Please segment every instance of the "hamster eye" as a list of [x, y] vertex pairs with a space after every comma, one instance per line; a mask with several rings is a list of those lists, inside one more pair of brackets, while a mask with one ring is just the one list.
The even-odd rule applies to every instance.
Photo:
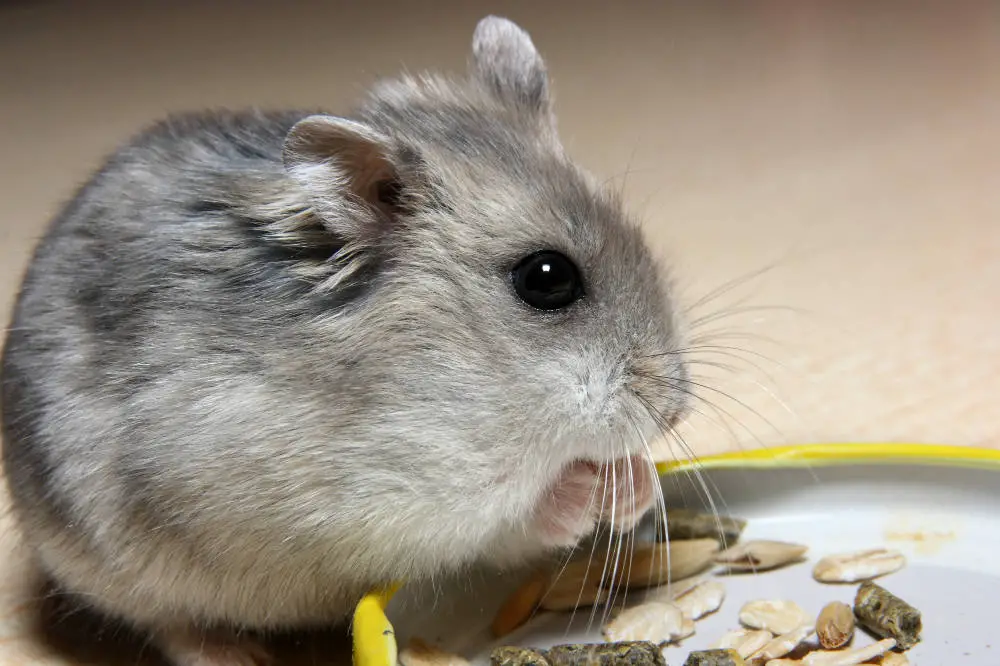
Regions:
[[582, 282], [577, 268], [569, 258], [555, 251], [540, 251], [522, 259], [512, 270], [513, 285], [518, 296], [529, 306], [542, 310], [557, 310], [568, 306], [583, 296]]

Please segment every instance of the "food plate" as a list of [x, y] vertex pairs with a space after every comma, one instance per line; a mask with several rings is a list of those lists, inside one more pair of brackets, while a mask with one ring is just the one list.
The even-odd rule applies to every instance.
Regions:
[[[993, 636], [1000, 612], [1000, 452], [959, 447], [898, 444], [832, 444], [789, 447], [706, 458], [699, 463], [705, 487], [693, 477], [693, 465], [685, 463], [662, 464], [662, 484], [669, 507], [710, 508], [704, 488], [709, 488], [717, 509], [750, 521], [741, 539], [775, 539], [799, 542], [811, 547], [807, 562], [772, 572], [721, 576], [728, 594], [720, 611], [697, 622], [697, 634], [664, 651], [668, 664], [682, 664], [689, 651], [706, 648], [728, 630], [737, 627], [738, 608], [751, 599], [791, 599], [814, 615], [830, 600], [852, 601], [857, 585], [822, 585], [812, 580], [810, 567], [822, 555], [872, 547], [897, 548], [907, 556], [908, 566], [878, 582], [923, 611], [923, 641], [907, 653], [912, 664], [927, 666], [962, 664], [1000, 665], [1000, 636]], [[488, 664], [490, 650], [501, 643], [543, 648], [565, 642], [600, 642], [601, 612], [541, 613], [519, 630], [497, 642], [489, 633], [489, 622], [506, 597], [524, 578], [525, 572], [496, 573], [478, 570], [431, 586], [406, 585], [393, 597], [394, 587], [365, 599], [355, 616], [355, 666], [393, 666], [397, 648], [414, 636], [468, 658], [474, 664]], [[860, 632], [854, 645], [873, 642]]]

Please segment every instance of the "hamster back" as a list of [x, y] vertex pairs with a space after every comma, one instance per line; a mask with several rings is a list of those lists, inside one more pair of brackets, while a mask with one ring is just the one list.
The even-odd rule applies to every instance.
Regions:
[[674, 423], [684, 409], [685, 367], [665, 277], [619, 200], [571, 160], [558, 140], [546, 67], [527, 34], [507, 20], [489, 16], [474, 30], [471, 71], [464, 77], [421, 76], [380, 82], [349, 116], [301, 111], [197, 112], [170, 117], [147, 128], [109, 157], [56, 217], [34, 253], [16, 303], [2, 361], [3, 457], [17, 518], [42, 570], [63, 588], [99, 610], [146, 630], [175, 665], [247, 663], [261, 659], [259, 648], [234, 637], [242, 630], [321, 626], [343, 621], [364, 591], [390, 580], [428, 578], [483, 561], [507, 566], [575, 543], [603, 520], [625, 531], [656, 502], [658, 489], [647, 442]]

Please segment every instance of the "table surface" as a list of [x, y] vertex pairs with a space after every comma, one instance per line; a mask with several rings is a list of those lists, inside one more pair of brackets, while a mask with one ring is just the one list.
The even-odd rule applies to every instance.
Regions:
[[[215, 106], [317, 106], [344, 112], [371, 80], [406, 68], [464, 68], [472, 27], [485, 13], [507, 14], [528, 29], [547, 60], [554, 82], [561, 130], [568, 148], [595, 173], [617, 180], [679, 283], [679, 298], [690, 305], [727, 282], [734, 288], [693, 311], [704, 344], [727, 348], [700, 357], [732, 368], [707, 368], [704, 415], [687, 423], [685, 437], [698, 453], [806, 441], [906, 440], [997, 447], [1000, 426], [992, 400], [1000, 393], [1000, 260], [1000, 31], [1000, 4], [985, 0], [960, 3], [576, 2], [570, 12], [531, 2], [440, 1], [433, 8], [394, 0], [371, 6], [289, 0], [282, 3], [180, 0], [170, 3], [16, 2], [0, 7], [0, 307], [6, 317], [29, 251], [47, 220], [100, 158], [140, 126], [170, 110]], [[23, 610], [34, 607], [15, 532], [3, 528], [0, 587], [0, 660], [5, 664], [69, 660], [30, 638]], [[664, 442], [659, 453], [681, 455]]]

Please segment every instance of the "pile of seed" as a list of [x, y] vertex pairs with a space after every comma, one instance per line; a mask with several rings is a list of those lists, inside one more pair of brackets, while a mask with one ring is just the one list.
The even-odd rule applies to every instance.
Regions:
[[[681, 510], [668, 512], [667, 541], [639, 545], [631, 557], [601, 559], [585, 552], [558, 570], [537, 572], [505, 601], [491, 627], [498, 639], [514, 631], [539, 611], [565, 611], [607, 603], [616, 589], [647, 590], [641, 602], [619, 608], [603, 628], [604, 643], [557, 646], [548, 650], [514, 647], [497, 648], [491, 656], [493, 666], [579, 666], [625, 664], [665, 666], [662, 648], [694, 635], [698, 620], [720, 609], [726, 596], [724, 583], [709, 576], [715, 570], [734, 572], [774, 570], [804, 560], [808, 547], [790, 542], [762, 540], [739, 541], [747, 522], [741, 519]], [[684, 666], [852, 666], [865, 663], [886, 666], [904, 666], [909, 663], [904, 652], [920, 641], [921, 612], [871, 580], [899, 571], [907, 563], [902, 553], [884, 548], [830, 555], [817, 561], [811, 575], [820, 583], [859, 583], [853, 606], [831, 601], [814, 619], [792, 600], [756, 600], [744, 604], [737, 615], [741, 626], [721, 636], [709, 650], [691, 652]], [[467, 661], [416, 641], [399, 655], [401, 666], [464, 666]], [[851, 647], [857, 625], [879, 640], [865, 647]]]

